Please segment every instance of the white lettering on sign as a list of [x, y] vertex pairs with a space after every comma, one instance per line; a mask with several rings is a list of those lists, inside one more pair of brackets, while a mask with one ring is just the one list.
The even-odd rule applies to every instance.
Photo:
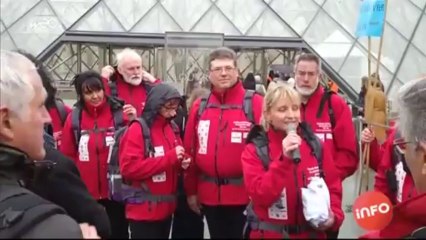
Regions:
[[249, 131], [251, 127], [252, 123], [247, 121], [234, 121], [233, 124], [232, 131]]
[[316, 123], [317, 127], [315, 131], [318, 132], [331, 132], [331, 123], [329, 122], [318, 122]]

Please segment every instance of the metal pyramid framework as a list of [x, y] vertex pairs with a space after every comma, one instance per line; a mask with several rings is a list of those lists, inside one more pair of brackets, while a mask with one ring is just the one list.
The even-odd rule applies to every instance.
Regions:
[[[225, 33], [225, 35], [246, 36], [300, 37], [317, 52], [356, 90], [360, 89], [360, 77], [367, 73], [367, 39], [358, 39], [354, 36], [360, 0], [182, 0], [8, 0], [1, 0], [1, 49], [24, 49], [36, 55], [40, 54], [66, 31], [81, 31], [119, 33], [123, 32], [140, 33], [163, 33], [168, 31]], [[392, 95], [404, 82], [416, 77], [423, 72], [426, 65], [426, 0], [389, 0], [387, 19], [385, 27], [382, 55], [382, 63], [379, 70], [388, 93]], [[378, 52], [378, 39], [373, 39], [373, 49], [374, 65]]]

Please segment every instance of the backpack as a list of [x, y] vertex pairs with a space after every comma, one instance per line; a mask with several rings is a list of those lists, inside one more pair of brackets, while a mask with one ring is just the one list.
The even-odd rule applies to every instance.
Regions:
[[59, 214], [66, 214], [64, 210], [58, 206], [42, 198], [23, 188], [10, 185], [0, 185], [0, 239], [17, 239], [22, 237], [36, 225], [54, 215]]
[[335, 120], [335, 116], [331, 101], [332, 95], [336, 93], [328, 88], [324, 88], [324, 93], [320, 101], [320, 105], [317, 112], [316, 117], [319, 118], [322, 116], [324, 108], [325, 103], [327, 102], [328, 104], [328, 113], [332, 129], [334, 129], [336, 123]]
[[[120, 100], [115, 98], [108, 98], [107, 101], [109, 102], [113, 116], [114, 122], [114, 129], [116, 130], [121, 128], [124, 122], [122, 114], [123, 101]], [[80, 138], [81, 136], [81, 125], [82, 107], [78, 105], [75, 105], [71, 113], [72, 123], [72, 128], [74, 135], [76, 145], [78, 148]], [[95, 128], [97, 127], [96, 125]]]
[[67, 118], [68, 114], [66, 109], [65, 106], [64, 101], [63, 103], [62, 99], [56, 98], [55, 101], [55, 106], [57, 110], [58, 111], [62, 126], [64, 126], [64, 124]]
[[225, 104], [217, 105], [219, 104], [212, 104], [208, 103], [208, 101], [211, 95], [211, 93], [210, 92], [207, 96], [203, 96], [201, 99], [199, 108], [197, 114], [197, 119], [199, 119], [206, 108], [211, 108], [232, 109], [242, 109], [247, 119], [254, 125], [256, 124], [254, 118], [252, 102], [255, 91], [251, 90], [246, 90], [245, 93], [243, 102], [242, 106]]
[[[131, 183], [122, 178], [120, 171], [119, 162], [119, 147], [121, 139], [124, 134], [127, 130], [129, 126], [135, 122], [141, 125], [142, 130], [142, 134], [144, 142], [144, 159], [154, 155], [154, 148], [152, 144], [149, 126], [143, 118], [139, 118], [134, 120], [127, 126], [122, 128], [115, 132], [114, 137], [114, 143], [112, 147], [111, 153], [108, 159], [108, 168], [107, 172], [110, 194], [110, 199], [119, 202], [126, 202], [126, 198], [127, 199], [135, 195], [135, 191], [140, 191], [131, 186]], [[180, 133], [179, 128], [176, 123], [172, 119], [171, 124], [176, 137], [180, 139]]]

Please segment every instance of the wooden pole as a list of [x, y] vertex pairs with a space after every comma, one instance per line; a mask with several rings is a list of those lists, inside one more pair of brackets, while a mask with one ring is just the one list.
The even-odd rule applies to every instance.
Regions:
[[371, 76], [371, 37], [368, 37], [368, 76]]
[[386, 19], [387, 10], [388, 0], [385, 0], [384, 12], [384, 16], [383, 27], [382, 34], [380, 38], [379, 49], [378, 53], [378, 57], [376, 69], [376, 74], [379, 74], [379, 69], [381, 61], [381, 57], [382, 49], [384, 38], [384, 32], [386, 24], [385, 25]]

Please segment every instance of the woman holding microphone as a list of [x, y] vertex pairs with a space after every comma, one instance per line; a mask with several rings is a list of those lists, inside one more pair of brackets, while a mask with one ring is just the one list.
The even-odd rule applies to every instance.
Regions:
[[[326, 238], [326, 230], [338, 230], [344, 217], [341, 207], [342, 192], [340, 179], [329, 152], [315, 136], [306, 123], [300, 123], [300, 99], [298, 94], [295, 90], [278, 84], [268, 90], [264, 99], [261, 126], [255, 126], [249, 134], [246, 147], [242, 155], [242, 162], [245, 185], [251, 201], [247, 210], [247, 225], [246, 237], [258, 239], [279, 238]], [[317, 191], [314, 204], [301, 193], [311, 189], [314, 182], [328, 191]], [[320, 217], [309, 214], [311, 208], [322, 201], [325, 210]]]

